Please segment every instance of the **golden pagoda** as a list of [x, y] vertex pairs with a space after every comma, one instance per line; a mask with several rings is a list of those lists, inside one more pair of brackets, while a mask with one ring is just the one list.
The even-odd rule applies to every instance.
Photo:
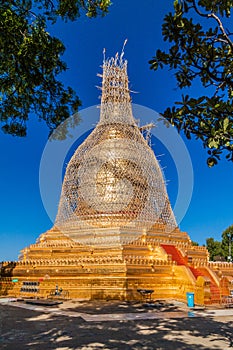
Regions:
[[1, 283], [0, 293], [17, 296], [46, 298], [56, 295], [72, 298], [87, 299], [113, 299], [136, 300], [141, 297], [140, 292], [153, 293], [153, 299], [170, 298], [185, 300], [187, 292], [194, 292], [196, 304], [220, 303], [224, 297], [230, 294], [233, 271], [233, 263], [209, 263], [209, 255], [205, 247], [193, 246], [189, 236], [178, 228], [168, 197], [164, 180], [159, 164], [152, 150], [143, 136], [133, 117], [130, 94], [128, 86], [127, 65], [122, 53], [109, 59], [103, 59], [102, 92], [99, 123], [82, 144], [77, 148], [66, 169], [58, 211], [54, 227], [41, 235], [35, 243], [22, 250], [19, 260], [15, 263], [3, 262], [1, 270]]

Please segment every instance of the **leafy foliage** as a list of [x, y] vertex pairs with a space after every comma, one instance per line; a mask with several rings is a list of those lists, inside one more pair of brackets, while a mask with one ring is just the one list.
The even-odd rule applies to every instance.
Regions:
[[49, 0], [7, 0], [0, 3], [0, 121], [3, 132], [18, 136], [25, 136], [30, 113], [34, 112], [40, 120], [44, 120], [48, 126], [51, 132], [62, 122], [78, 110], [81, 103], [77, 95], [71, 87], [65, 87], [58, 79], [58, 75], [67, 69], [66, 65], [60, 58], [65, 50], [64, 44], [59, 39], [52, 36], [47, 32], [47, 25], [48, 21], [55, 23], [58, 17], [67, 20], [76, 20], [83, 11], [89, 17], [106, 14], [110, 4], [109, 0], [84, 1], [68, 0], [53, 1]]
[[223, 253], [222, 249], [221, 242], [217, 241], [212, 238], [207, 238], [206, 241], [206, 246], [208, 250], [210, 255], [209, 258], [212, 262], [218, 256], [223, 257]]
[[210, 256], [210, 260], [216, 260], [218, 257], [218, 260], [229, 261], [233, 261], [233, 225], [230, 225], [222, 234], [222, 240], [220, 241], [215, 240], [212, 238], [207, 238], [206, 241], [206, 246], [209, 252]]
[[230, 225], [222, 234], [222, 247], [224, 254], [225, 259], [233, 261], [233, 225]]
[[216, 164], [224, 152], [228, 160], [233, 161], [233, 50], [232, 33], [225, 28], [233, 6], [233, 0], [174, 0], [174, 13], [169, 13], [165, 16], [162, 31], [164, 40], [169, 42], [170, 47], [168, 52], [157, 50], [153, 59], [149, 61], [151, 69], [155, 70], [167, 66], [174, 71], [178, 89], [190, 89], [196, 80], [206, 91], [206, 95], [198, 97], [191, 97], [186, 94], [182, 95], [182, 100], [178, 102], [172, 108], [168, 107], [162, 114], [171, 124], [176, 126], [179, 132], [183, 130], [188, 140], [193, 135], [202, 141], [205, 148], [208, 148], [208, 157], [207, 162], [210, 167]]

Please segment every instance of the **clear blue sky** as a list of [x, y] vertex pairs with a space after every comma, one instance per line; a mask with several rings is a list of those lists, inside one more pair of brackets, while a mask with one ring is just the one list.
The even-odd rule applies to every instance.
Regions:
[[[102, 52], [105, 47], [108, 56], [114, 55], [116, 51], [120, 51], [125, 38], [129, 39], [124, 53], [128, 61], [128, 71], [131, 90], [139, 92], [132, 95], [133, 102], [160, 112], [180, 98], [180, 91], [176, 90], [173, 73], [165, 70], [157, 72], [150, 71], [148, 61], [153, 55], [156, 49], [166, 47], [162, 40], [161, 29], [162, 19], [167, 11], [172, 8], [173, 0], [147, 0], [143, 2], [138, 0], [113, 0], [109, 15], [104, 18], [90, 19], [84, 17], [73, 23], [64, 23], [60, 22], [51, 30], [64, 41], [67, 50], [64, 57], [70, 69], [62, 76], [62, 80], [73, 87], [77, 92], [85, 108], [99, 103], [99, 91], [95, 86], [100, 84], [100, 80], [95, 74], [102, 72], [100, 67], [103, 57]], [[47, 141], [48, 131], [43, 122], [39, 123], [35, 116], [31, 116], [27, 138], [20, 139], [0, 133], [1, 160], [0, 183], [0, 260], [16, 260], [21, 248], [33, 243], [40, 234], [53, 226], [43, 206], [40, 195], [39, 184], [39, 168], [41, 156]], [[188, 232], [192, 240], [197, 241], [202, 245], [208, 236], [220, 240], [222, 231], [233, 223], [233, 189], [232, 185], [233, 165], [223, 159], [216, 168], [210, 169], [206, 166], [206, 152], [200, 143], [194, 140], [190, 141], [185, 141], [192, 161], [194, 172], [194, 186], [192, 199], [188, 210], [180, 225], [181, 230]], [[177, 180], [171, 158], [166, 154], [161, 159], [162, 166], [166, 166], [165, 173], [169, 181], [168, 190], [172, 203], [177, 192]], [[194, 94], [200, 93], [194, 90]]]

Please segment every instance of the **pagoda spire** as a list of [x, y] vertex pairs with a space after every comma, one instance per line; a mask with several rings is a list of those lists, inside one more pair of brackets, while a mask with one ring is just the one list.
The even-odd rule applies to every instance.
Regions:
[[123, 58], [124, 48], [121, 53], [103, 61], [102, 92], [100, 115], [100, 120], [93, 131], [76, 150], [67, 167], [63, 183], [62, 191], [55, 226], [71, 239], [81, 244], [102, 247], [117, 246], [121, 244], [127, 244], [137, 239], [145, 230], [149, 230], [156, 223], [163, 225], [167, 231], [171, 232], [177, 227], [167, 194], [162, 172], [155, 156], [142, 134], [133, 117], [130, 94], [128, 86], [127, 61]]
[[101, 86], [102, 94], [101, 98], [100, 119], [100, 124], [111, 123], [120, 123], [132, 125], [136, 125], [132, 112], [130, 92], [128, 85], [129, 84], [127, 72], [127, 60], [123, 59], [124, 53], [124, 48], [127, 41], [126, 39], [121, 54], [116, 53], [115, 57], [113, 57], [106, 59], [105, 56], [105, 50], [104, 53], [103, 70], [103, 74], [98, 76], [102, 77], [102, 88]]

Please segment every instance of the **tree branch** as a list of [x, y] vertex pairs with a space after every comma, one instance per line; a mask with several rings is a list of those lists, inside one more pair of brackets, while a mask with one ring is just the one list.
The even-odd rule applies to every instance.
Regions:
[[222, 33], [227, 42], [230, 46], [232, 51], [233, 51], [233, 43], [230, 39], [226, 32], [220, 19], [216, 14], [212, 12], [213, 13], [206, 14], [202, 13], [199, 9], [196, 3], [196, 0], [193, 0], [193, 4], [194, 8], [198, 15], [199, 15], [206, 18], [214, 18], [217, 22]]
[[219, 27], [223, 35], [230, 46], [231, 47], [231, 51], [233, 51], [233, 43], [230, 39], [226, 33], [226, 32], [220, 19], [216, 14], [212, 13], [208, 15], [208, 18], [214, 18], [217, 22], [219, 25]]

